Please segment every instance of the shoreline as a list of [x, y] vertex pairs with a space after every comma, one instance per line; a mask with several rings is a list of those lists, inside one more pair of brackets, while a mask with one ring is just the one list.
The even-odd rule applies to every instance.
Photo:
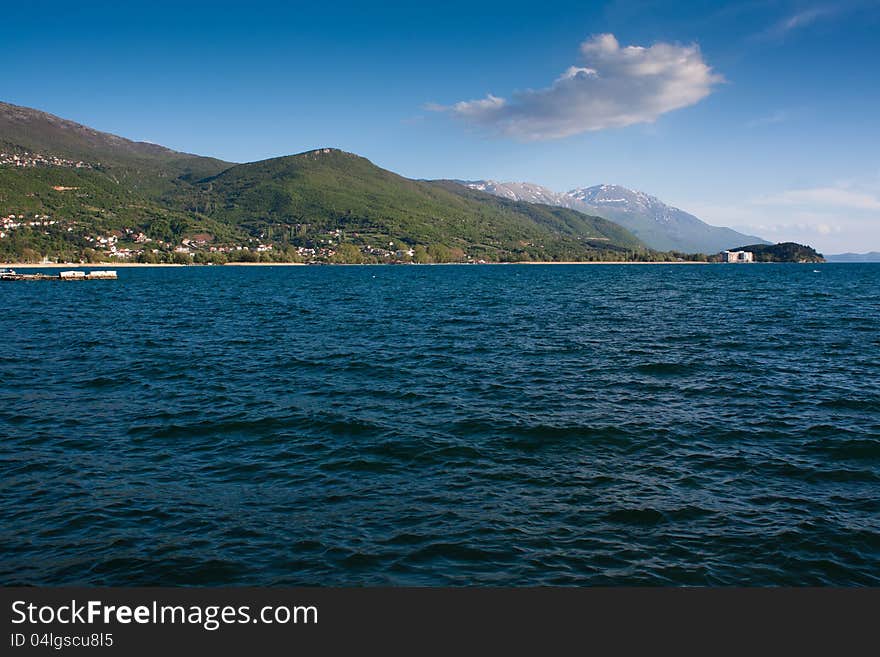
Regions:
[[[173, 268], [196, 267], [295, 267], [318, 266], [468, 266], [565, 265], [693, 265], [738, 264], [760, 265], [775, 264], [802, 264], [809, 265], [830, 264], [826, 262], [770, 262], [730, 263], [699, 261], [520, 261], [516, 262], [501, 262], [467, 263], [458, 262], [444, 263], [333, 263], [273, 262], [269, 263], [231, 262], [220, 264], [194, 264], [115, 262], [83, 263], [0, 263], [0, 268], [20, 269], [91, 268]], [[870, 263], [842, 263], [846, 264], [872, 264]]]
[[[456, 266], [519, 265], [695, 265], [724, 264], [698, 261], [539, 261], [522, 262], [451, 263], [313, 263], [275, 262], [271, 263], [233, 262], [218, 264], [137, 263], [127, 262], [123, 263], [111, 262], [89, 263], [0, 263], [0, 268], [24, 269], [31, 268], [41, 269], [50, 268], [161, 268], [210, 267], [226, 267], [319, 266], [441, 266], [452, 265]], [[754, 264], [767, 264], [765, 263], [750, 263]]]
[[234, 266], [306, 266], [306, 263], [230, 263], [205, 265], [168, 263], [98, 262], [100, 263], [0, 263], [0, 268], [24, 269], [29, 268], [136, 268], [143, 267], [160, 268], [209, 267]]
[[487, 263], [487, 264], [524, 265], [697, 265], [716, 264], [704, 261], [590, 261], [586, 262], [580, 261], [532, 261], [528, 262]]

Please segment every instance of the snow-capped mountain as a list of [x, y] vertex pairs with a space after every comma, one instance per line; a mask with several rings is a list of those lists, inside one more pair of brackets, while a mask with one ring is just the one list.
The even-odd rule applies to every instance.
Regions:
[[746, 244], [767, 243], [762, 238], [743, 234], [728, 228], [711, 226], [693, 215], [664, 203], [656, 197], [620, 186], [606, 184], [574, 189], [564, 193], [557, 192], [533, 183], [505, 183], [488, 180], [484, 181], [462, 181], [468, 187], [513, 200], [561, 206], [610, 219], [631, 231], [652, 249], [712, 253]]
[[588, 206], [608, 208], [632, 214], [650, 214], [655, 221], [670, 222], [672, 214], [682, 212], [678, 209], [667, 205], [655, 197], [638, 191], [634, 191], [621, 186], [604, 184], [591, 187], [574, 189], [566, 193], [566, 197]]
[[567, 207], [565, 203], [565, 195], [533, 183], [520, 183], [514, 182], [504, 183], [489, 180], [485, 181], [459, 181], [463, 184], [473, 189], [490, 193], [494, 195], [512, 200]]

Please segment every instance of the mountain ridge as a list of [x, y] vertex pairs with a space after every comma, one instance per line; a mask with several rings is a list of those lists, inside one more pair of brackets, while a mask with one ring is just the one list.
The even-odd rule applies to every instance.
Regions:
[[61, 153], [72, 158], [81, 160], [97, 167], [114, 167], [119, 169], [136, 171], [143, 175], [165, 173], [172, 173], [194, 179], [213, 174], [234, 164], [217, 159], [181, 152], [150, 142], [132, 140], [99, 130], [43, 111], [11, 104], [0, 102], [0, 146], [17, 147], [28, 151], [44, 153]]
[[767, 243], [762, 238], [737, 232], [728, 228], [709, 225], [690, 213], [665, 203], [655, 196], [617, 185], [603, 184], [572, 189], [567, 192], [558, 192], [534, 183], [513, 182], [509, 183], [490, 180], [475, 181], [459, 181], [463, 185], [507, 198], [549, 203], [604, 217], [624, 226], [650, 247], [655, 249], [710, 253], [722, 251], [740, 243]]
[[561, 208], [503, 201], [487, 194], [474, 194], [458, 185], [449, 185], [442, 181], [422, 181], [409, 179], [377, 166], [366, 158], [340, 149], [325, 147], [287, 156], [233, 166], [195, 185], [210, 198], [222, 200], [196, 209], [220, 221], [239, 224], [254, 218], [273, 224], [288, 225], [306, 224], [320, 231], [340, 231], [360, 239], [366, 234], [376, 236], [376, 240], [402, 240], [408, 243], [436, 242], [489, 256], [493, 250], [517, 250], [516, 246], [537, 257], [535, 241], [550, 239], [560, 241], [559, 247], [569, 251], [575, 244], [562, 247], [561, 241], [574, 240], [589, 244], [604, 241], [610, 246], [637, 249], [644, 248], [634, 236], [612, 222]]
[[859, 253], [850, 252], [838, 254], [831, 254], [825, 256], [827, 262], [850, 263], [856, 263], [860, 262], [871, 263], [880, 263], [880, 252], [872, 251], [871, 252]]
[[567, 208], [501, 199], [448, 181], [417, 181], [380, 168], [359, 155], [328, 147], [241, 165], [179, 152], [146, 142], [135, 142], [42, 112], [5, 103], [0, 106], [0, 187], [0, 257], [76, 259], [102, 257], [174, 260], [239, 258], [267, 260], [387, 261], [411, 258], [420, 261], [473, 261], [659, 259], [666, 257], [649, 251], [636, 236], [614, 222]]

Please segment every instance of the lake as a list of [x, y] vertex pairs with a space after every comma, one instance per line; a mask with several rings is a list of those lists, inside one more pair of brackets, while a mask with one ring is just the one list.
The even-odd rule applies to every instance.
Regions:
[[0, 584], [60, 585], [880, 585], [880, 264], [811, 265], [379, 266], [119, 268], [119, 281], [1, 283], [0, 288]]

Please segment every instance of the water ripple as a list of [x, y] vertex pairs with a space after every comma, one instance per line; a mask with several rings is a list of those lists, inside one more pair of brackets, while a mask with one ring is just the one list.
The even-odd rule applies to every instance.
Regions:
[[740, 267], [364, 267], [125, 269], [113, 289], [89, 285], [0, 286], [0, 342], [0, 487], [0, 582], [7, 584], [191, 585], [196, 584], [417, 584], [880, 585], [880, 358], [880, 265], [824, 265], [821, 280], [795, 265]]

